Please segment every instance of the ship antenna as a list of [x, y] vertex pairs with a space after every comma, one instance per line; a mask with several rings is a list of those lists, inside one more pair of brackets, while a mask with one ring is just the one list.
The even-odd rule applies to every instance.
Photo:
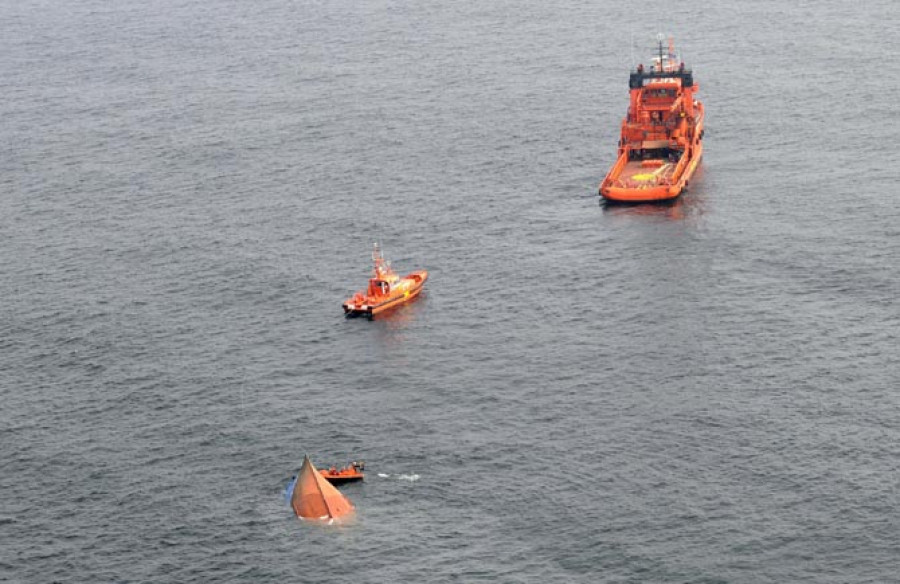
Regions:
[[663, 69], [663, 42], [664, 36], [662, 33], [658, 33], [657, 38], [658, 42], [659, 58], [660, 59], [659, 64], [659, 68], [661, 72]]

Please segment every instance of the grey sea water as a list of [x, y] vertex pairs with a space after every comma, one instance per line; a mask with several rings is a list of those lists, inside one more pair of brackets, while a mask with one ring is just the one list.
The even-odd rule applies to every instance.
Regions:
[[[47, 2], [0, 2], [0, 580], [14, 582], [836, 582], [897, 582], [900, 569], [900, 357], [900, 231], [897, 108], [900, 9], [895, 2], [719, 2], [715, 3], [288, 1]], [[632, 59], [643, 56], [660, 30], [674, 35], [697, 79], [708, 114], [705, 159], [689, 193], [671, 206], [603, 207], [595, 188], [613, 161]], [[332, 530], [297, 522], [280, 494], [307, 452], [319, 466], [365, 458], [368, 480], [343, 489], [359, 509], [355, 524]], [[427, 296], [380, 321], [344, 320], [339, 302], [365, 283], [376, 239], [399, 270], [429, 269]]]

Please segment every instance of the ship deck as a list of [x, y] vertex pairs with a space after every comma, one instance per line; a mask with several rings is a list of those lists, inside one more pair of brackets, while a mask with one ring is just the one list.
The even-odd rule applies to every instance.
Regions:
[[616, 179], [617, 186], [634, 187], [642, 184], [653, 185], [659, 184], [658, 178], [666, 179], [670, 178], [675, 169], [675, 164], [664, 160], [658, 160], [661, 164], [657, 166], [652, 166], [644, 165], [648, 160], [630, 160], [622, 168]]

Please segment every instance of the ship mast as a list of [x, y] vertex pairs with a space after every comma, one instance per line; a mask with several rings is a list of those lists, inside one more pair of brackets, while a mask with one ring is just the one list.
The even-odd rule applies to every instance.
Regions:
[[658, 42], [659, 60], [659, 70], [660, 72], [664, 71], [663, 58], [663, 42], [664, 36], [662, 33], [658, 33], [657, 38]]

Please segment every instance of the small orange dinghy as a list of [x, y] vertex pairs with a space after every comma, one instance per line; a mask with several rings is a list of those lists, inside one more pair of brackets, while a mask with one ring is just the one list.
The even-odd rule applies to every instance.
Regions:
[[373, 250], [374, 274], [369, 280], [366, 292], [360, 291], [342, 304], [346, 316], [354, 316], [365, 315], [371, 319], [373, 316], [412, 300], [419, 295], [428, 277], [428, 272], [424, 270], [415, 271], [403, 277], [398, 276], [392, 269], [389, 262], [384, 259], [376, 243]]
[[339, 469], [333, 466], [328, 470], [323, 469], [318, 472], [331, 483], [336, 485], [363, 480], [365, 476], [363, 472], [365, 465], [363, 461], [353, 461], [346, 467]]
[[352, 515], [354, 511], [352, 503], [332, 485], [315, 469], [308, 456], [305, 456], [303, 464], [297, 478], [291, 497], [291, 505], [298, 518], [323, 521], [330, 523]]

